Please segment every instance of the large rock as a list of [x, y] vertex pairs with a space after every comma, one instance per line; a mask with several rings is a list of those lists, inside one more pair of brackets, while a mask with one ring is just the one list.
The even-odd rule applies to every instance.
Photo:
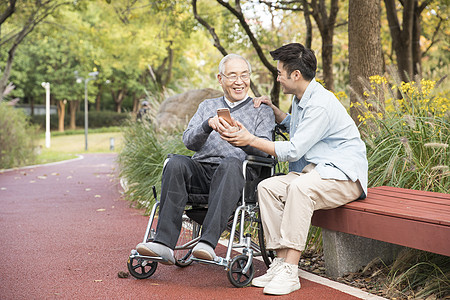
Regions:
[[172, 96], [162, 102], [156, 116], [156, 121], [159, 127], [163, 129], [171, 129], [178, 126], [184, 128], [195, 113], [200, 103], [206, 99], [215, 98], [223, 96], [223, 92], [215, 89], [207, 88], [205, 89], [191, 90], [184, 93]]

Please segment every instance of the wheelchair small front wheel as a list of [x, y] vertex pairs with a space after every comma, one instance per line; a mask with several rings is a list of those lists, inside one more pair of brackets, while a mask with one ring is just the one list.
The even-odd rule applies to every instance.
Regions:
[[148, 278], [153, 275], [157, 268], [157, 262], [145, 260], [141, 258], [137, 258], [129, 256], [128, 260], [127, 265], [129, 271], [132, 276], [138, 279], [144, 279]]
[[229, 281], [236, 287], [244, 287], [250, 284], [253, 278], [254, 274], [254, 267], [252, 262], [249, 269], [244, 275], [243, 270], [247, 263], [249, 257], [245, 255], [238, 255], [232, 259], [230, 268], [227, 273]]

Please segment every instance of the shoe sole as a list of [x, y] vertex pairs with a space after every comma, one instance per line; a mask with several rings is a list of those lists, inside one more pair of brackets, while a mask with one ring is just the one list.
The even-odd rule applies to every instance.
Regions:
[[255, 287], [264, 288], [270, 281], [262, 283], [257, 283], [257, 282], [255, 283], [252, 281], [251, 285]]
[[276, 295], [286, 295], [291, 293], [295, 291], [300, 289], [301, 288], [300, 284], [299, 284], [294, 287], [288, 290], [284, 291], [278, 290], [274, 290], [270, 291], [270, 289], [268, 290], [264, 289], [263, 293], [265, 294]]
[[[161, 256], [150, 249], [144, 246], [140, 246], [136, 248], [136, 249], [138, 253], [145, 256], [155, 257], [159, 257], [163, 258]], [[172, 265], [175, 263], [169, 260], [165, 260], [163, 261], [157, 261], [160, 262], [161, 264], [168, 265]]]
[[195, 251], [191, 254], [196, 258], [206, 260], [210, 260], [210, 261], [214, 260], [214, 258], [208, 251], [201, 249]]

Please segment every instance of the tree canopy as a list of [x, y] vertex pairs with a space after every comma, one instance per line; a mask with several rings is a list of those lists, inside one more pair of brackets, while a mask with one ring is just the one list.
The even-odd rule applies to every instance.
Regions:
[[[89, 85], [89, 100], [98, 109], [136, 111], [140, 100], [148, 94], [175, 93], [194, 88], [218, 87], [215, 77], [219, 60], [226, 53], [238, 53], [248, 58], [253, 65], [252, 88], [254, 95], [268, 94], [278, 103], [278, 96], [283, 101], [287, 99], [280, 91], [276, 78], [276, 67], [268, 52], [286, 43], [297, 42], [308, 45], [315, 51], [319, 62], [318, 77], [332, 91], [346, 90], [350, 82], [348, 67], [349, 63], [349, 1], [301, 0], [294, 1], [260, 0], [211, 1], [199, 0], [184, 1], [176, 0], [163, 1], [135, 0], [22, 1], [10, 0], [0, 3], [0, 96], [10, 81], [16, 86], [11, 95], [24, 103], [43, 103], [45, 92], [39, 84], [45, 80], [52, 83], [52, 102], [65, 100], [76, 101], [83, 98], [83, 87], [75, 82], [74, 70], [82, 77], [93, 71], [99, 71], [99, 77]], [[436, 79], [448, 71], [449, 54], [448, 35], [448, 5], [445, 1], [431, 0], [413, 1], [383, 0], [378, 3], [381, 12], [379, 36], [382, 52], [382, 71], [388, 65], [398, 65], [405, 81], [420, 72], [427, 72]], [[367, 31], [355, 28], [351, 33], [358, 35]], [[353, 43], [350, 47], [358, 47], [358, 43]]]

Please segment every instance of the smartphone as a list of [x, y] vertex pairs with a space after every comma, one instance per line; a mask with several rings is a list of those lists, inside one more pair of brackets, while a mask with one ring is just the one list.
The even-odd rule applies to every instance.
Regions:
[[221, 109], [217, 109], [217, 116], [220, 117], [221, 117], [231, 125], [232, 125], [232, 121], [229, 109], [227, 108], [219, 108]]

